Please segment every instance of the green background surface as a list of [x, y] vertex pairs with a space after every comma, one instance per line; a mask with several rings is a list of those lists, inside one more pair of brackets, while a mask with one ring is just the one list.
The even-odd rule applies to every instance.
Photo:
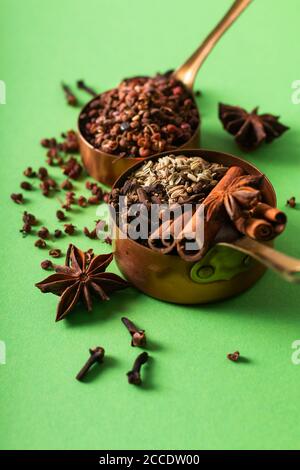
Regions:
[[[50, 0], [0, 0], [0, 78], [7, 84], [7, 105], [0, 106], [1, 198], [1, 310], [0, 339], [7, 344], [7, 364], [0, 366], [0, 448], [5, 449], [106, 449], [168, 449], [235, 449], [300, 448], [300, 366], [292, 365], [292, 341], [300, 338], [299, 286], [291, 285], [269, 272], [250, 290], [237, 298], [213, 305], [189, 307], [172, 305], [152, 299], [132, 289], [115, 295], [110, 302], [96, 305], [92, 315], [79, 306], [67, 320], [55, 324], [56, 296], [42, 294], [32, 286], [46, 275], [38, 265], [46, 255], [33, 247], [34, 237], [23, 238], [19, 232], [23, 208], [9, 200], [10, 193], [18, 190], [24, 168], [29, 165], [37, 167], [44, 162], [44, 152], [39, 146], [39, 138], [56, 135], [75, 126], [78, 111], [65, 105], [59, 84], [62, 79], [71, 84], [83, 77], [100, 92], [117, 85], [121, 78], [138, 74], [154, 74], [180, 65], [218, 21], [232, 2], [228, 0], [150, 0]], [[279, 208], [284, 208], [286, 199], [293, 195], [300, 200], [299, 173], [299, 127], [300, 105], [292, 105], [290, 84], [299, 77], [299, 0], [255, 0], [215, 49], [198, 75], [196, 88], [201, 88], [203, 95], [199, 100], [202, 116], [202, 143], [204, 148], [223, 150], [242, 156], [260, 167], [272, 181], [277, 191]], [[217, 117], [217, 104], [219, 100], [251, 109], [259, 104], [262, 111], [281, 115], [282, 122], [292, 127], [281, 139], [249, 155], [242, 155], [229, 135], [224, 132]], [[141, 388], [129, 386], [125, 377], [138, 351], [129, 347], [129, 338], [119, 319], [125, 314], [147, 330], [151, 360], [145, 371], [145, 385]], [[26, 207], [51, 229], [56, 228], [55, 214], [57, 199], [44, 200], [37, 190], [28, 195]], [[106, 366], [92, 373], [86, 383], [78, 383], [74, 378], [87, 356], [88, 347], [102, 344], [107, 352]], [[289, 209], [289, 227], [277, 242], [277, 248], [300, 258], [299, 236], [300, 211]], [[75, 212], [73, 220], [78, 227], [94, 225], [95, 211], [94, 207]], [[108, 246], [78, 234], [71, 239], [82, 248], [94, 247], [95, 251], [109, 252]], [[226, 359], [226, 353], [239, 349], [249, 362], [234, 364]], [[70, 239], [65, 237], [58, 245], [65, 250]], [[62, 180], [61, 174], [54, 168], [52, 174]], [[88, 98], [81, 92], [82, 103]]]

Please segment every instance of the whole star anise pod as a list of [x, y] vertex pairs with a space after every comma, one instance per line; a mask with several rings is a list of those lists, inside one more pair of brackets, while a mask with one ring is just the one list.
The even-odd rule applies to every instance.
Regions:
[[206, 217], [208, 221], [217, 216], [224, 208], [231, 220], [235, 220], [240, 217], [243, 211], [248, 211], [258, 203], [260, 199], [260, 191], [257, 189], [262, 181], [262, 176], [250, 175], [244, 175], [234, 178], [233, 181], [223, 190], [212, 192], [205, 200], [206, 212]]
[[63, 319], [75, 306], [79, 300], [84, 300], [88, 311], [92, 311], [92, 294], [102, 300], [109, 300], [109, 294], [117, 290], [128, 287], [128, 283], [116, 274], [104, 272], [113, 259], [113, 254], [105, 254], [92, 257], [71, 244], [66, 255], [66, 261], [64, 266], [54, 266], [56, 274], [51, 275], [35, 285], [44, 293], [50, 292], [61, 297], [57, 309], [56, 321]]
[[271, 114], [258, 114], [258, 107], [249, 113], [243, 108], [236, 106], [232, 106], [220, 103], [219, 106], [219, 118], [221, 121], [225, 130], [235, 136], [235, 140], [241, 149], [250, 151], [255, 149], [260, 146], [263, 142], [270, 143], [275, 139], [281, 136], [281, 135], [290, 128], [279, 122], [279, 116], [275, 116]]

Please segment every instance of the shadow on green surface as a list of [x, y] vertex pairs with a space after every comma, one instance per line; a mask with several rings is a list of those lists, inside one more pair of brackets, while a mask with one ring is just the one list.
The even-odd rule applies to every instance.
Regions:
[[64, 321], [68, 327], [81, 326], [89, 326], [93, 323], [102, 323], [111, 319], [114, 314], [123, 315], [127, 313], [130, 305], [140, 293], [132, 287], [125, 290], [118, 292], [112, 294], [109, 301], [98, 301], [95, 299], [92, 312], [88, 312], [81, 302], [74, 309], [69, 316], [66, 317]]

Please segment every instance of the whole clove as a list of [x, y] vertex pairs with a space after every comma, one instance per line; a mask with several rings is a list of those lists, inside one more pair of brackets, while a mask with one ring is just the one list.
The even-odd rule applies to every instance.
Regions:
[[69, 86], [63, 83], [61, 85], [64, 92], [67, 103], [71, 106], [76, 106], [78, 102], [77, 98], [76, 97], [71, 90]]
[[232, 361], [235, 362], [237, 362], [239, 359], [240, 355], [239, 351], [234, 351], [236, 352], [227, 354], [227, 358]]
[[105, 353], [105, 350], [101, 347], [97, 347], [89, 349], [90, 355], [90, 357], [82, 368], [77, 375], [76, 378], [79, 381], [83, 380], [86, 375], [91, 367], [95, 364], [97, 363], [101, 364], [103, 361]]
[[77, 87], [80, 89], [85, 91], [92, 96], [95, 97], [99, 94], [98, 93], [90, 87], [86, 85], [86, 83], [82, 80], [78, 80], [77, 83]]
[[148, 361], [149, 357], [149, 356], [147, 352], [142, 352], [136, 359], [133, 366], [132, 370], [127, 373], [128, 381], [130, 384], [139, 385], [142, 383], [141, 376], [141, 368], [143, 364], [144, 364]]
[[121, 320], [130, 333], [132, 339], [131, 342], [131, 346], [144, 347], [146, 344], [146, 339], [145, 330], [139, 329], [137, 327], [132, 321], [125, 317], [122, 317]]

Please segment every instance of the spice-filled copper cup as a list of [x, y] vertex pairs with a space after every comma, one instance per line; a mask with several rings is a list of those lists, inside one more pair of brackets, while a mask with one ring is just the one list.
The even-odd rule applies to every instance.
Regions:
[[[94, 147], [86, 138], [83, 128], [83, 121], [80, 117], [85, 114], [87, 109], [95, 100], [94, 97], [83, 109], [80, 114], [78, 122], [78, 131], [80, 151], [83, 163], [88, 173], [98, 181], [108, 186], [112, 186], [119, 176], [138, 162], [144, 160], [144, 158], [136, 157], [123, 157], [105, 152]], [[200, 123], [190, 139], [184, 144], [178, 148], [182, 149], [195, 148], [199, 146], [200, 142]]]
[[[163, 254], [143, 245], [132, 239], [124, 237], [120, 229], [116, 226], [115, 257], [118, 267], [126, 278], [136, 287], [143, 292], [158, 299], [174, 303], [191, 304], [213, 302], [236, 295], [250, 288], [264, 273], [269, 266], [288, 280], [295, 281], [297, 275], [300, 271], [300, 260], [295, 259], [278, 252], [272, 248], [273, 241], [262, 243], [244, 236], [240, 236], [234, 241], [225, 241], [213, 245], [203, 258], [197, 261], [186, 261], [176, 254]], [[269, 180], [253, 165], [233, 155], [215, 151], [199, 149], [183, 151], [186, 157], [202, 157], [205, 161], [218, 163], [228, 167], [236, 166], [242, 168], [247, 174], [263, 177], [261, 188], [263, 202], [272, 207], [276, 207], [276, 197], [274, 189]], [[138, 162], [135, 166], [125, 171], [116, 182], [112, 189], [121, 189], [129, 176], [146, 162]], [[165, 152], [159, 155], [145, 159], [156, 160], [171, 153]], [[179, 157], [182, 151], [176, 151], [172, 154]]]
[[[144, 154], [132, 157], [131, 155], [120, 156], [114, 152], [109, 152], [102, 146], [94, 145], [92, 141], [87, 134], [84, 127], [86, 123], [83, 117], [87, 115], [90, 110], [90, 105], [96, 101], [101, 95], [91, 100], [83, 109], [80, 114], [78, 122], [78, 128], [80, 151], [84, 165], [90, 175], [100, 182], [111, 186], [122, 173], [132, 166], [138, 161], [144, 158]], [[252, 0], [235, 0], [232, 6], [223, 18], [188, 60], [171, 75], [176, 80], [180, 83], [191, 99], [195, 107], [196, 102], [193, 90], [194, 82], [197, 74], [201, 66], [210, 52], [221, 37], [249, 4]], [[193, 127], [192, 120], [183, 124], [187, 125], [191, 125], [192, 133], [187, 139], [182, 139], [183, 142], [164, 148], [169, 151], [196, 148], [200, 145], [200, 117], [198, 114], [198, 123], [196, 127]], [[151, 155], [155, 155], [165, 149], [159, 149], [156, 151], [151, 146]], [[133, 142], [131, 146], [136, 146]], [[168, 136], [172, 135], [171, 131]]]

